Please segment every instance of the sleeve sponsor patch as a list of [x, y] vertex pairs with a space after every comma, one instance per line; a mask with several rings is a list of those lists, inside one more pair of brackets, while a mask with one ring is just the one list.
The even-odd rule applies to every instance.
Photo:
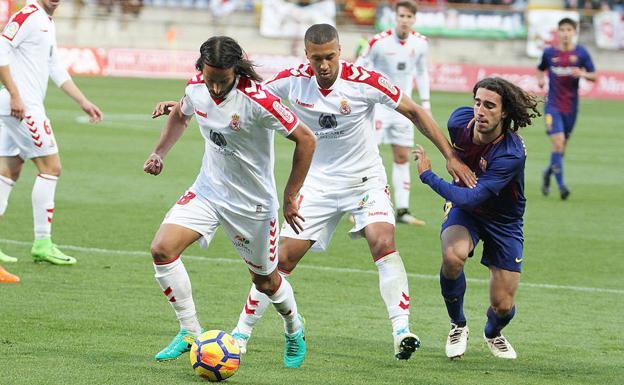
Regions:
[[390, 81], [383, 76], [379, 76], [378, 80], [378, 84], [387, 90], [393, 95], [397, 95], [398, 91], [397, 87], [393, 85]]
[[274, 109], [283, 119], [286, 123], [291, 124], [295, 121], [295, 118], [293, 114], [283, 105], [278, 100], [274, 101], [272, 105]]
[[8, 23], [5, 27], [3, 31], [2, 36], [10, 40], [13, 40], [19, 30], [20, 26], [17, 22], [13, 21], [13, 22]]

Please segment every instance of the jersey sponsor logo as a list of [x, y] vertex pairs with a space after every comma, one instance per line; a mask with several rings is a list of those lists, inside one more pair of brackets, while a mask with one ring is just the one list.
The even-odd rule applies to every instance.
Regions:
[[16, 35], [19, 29], [20, 25], [16, 22], [12, 22], [7, 24], [3, 31], [2, 35], [10, 40], [12, 40]]
[[[369, 195], [367, 194], [357, 203], [358, 209], [359, 210], [360, 209], [367, 208], [372, 206], [377, 202], [373, 199], [370, 199]], [[369, 213], [369, 216], [371, 216], [371, 213]]]
[[220, 133], [212, 130], [210, 132], [210, 138], [213, 143], [222, 148], [226, 146], [227, 142], [223, 134]]
[[229, 124], [230, 129], [237, 132], [240, 131], [241, 127], [240, 117], [238, 114], [234, 114], [231, 116], [231, 120]]
[[236, 234], [231, 241], [235, 248], [236, 248], [247, 253], [248, 254], [252, 254], [252, 252], [249, 246], [248, 245], [250, 244], [250, 240], [247, 239], [243, 236], [239, 234]]
[[346, 115], [350, 114], [352, 111], [352, 110], [347, 100], [345, 99], [344, 99], [340, 101], [340, 106], [339, 110], [341, 114]]
[[376, 216], [388, 216], [388, 212], [386, 211], [378, 211], [374, 212], [369, 212], [368, 215], [369, 217]]
[[557, 76], [572, 76], [572, 74], [575, 68], [577, 68], [578, 67], [562, 66], [552, 66], [550, 69], [551, 72]]
[[444, 210], [444, 214], [443, 221], [444, 223], [448, 218], [448, 216], [452, 208], [453, 207], [452, 202], [448, 201], [446, 202], [445, 202], [443, 210]]
[[311, 104], [300, 101], [297, 97], [296, 102], [296, 104], [300, 105], [307, 108], [314, 108], [314, 104]]
[[483, 172], [485, 172], [487, 168], [488, 163], [486, 159], [482, 157], [481, 157], [479, 162], [479, 166]]
[[389, 80], [382, 76], [381, 75], [378, 79], [378, 84], [386, 89], [393, 95], [397, 95], [398, 91], [397, 87], [392, 84]]
[[319, 118], [318, 122], [321, 128], [326, 129], [335, 129], [337, 126], [337, 121], [335, 115], [331, 114], [321, 114]]
[[295, 118], [293, 114], [283, 105], [278, 101], [274, 101], [272, 105], [276, 112], [283, 118], [285, 122], [290, 124], [294, 122]]

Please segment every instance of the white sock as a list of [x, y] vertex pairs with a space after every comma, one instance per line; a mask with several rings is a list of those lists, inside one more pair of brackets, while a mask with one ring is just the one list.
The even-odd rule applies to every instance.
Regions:
[[409, 161], [403, 164], [393, 163], [392, 176], [395, 205], [397, 209], [405, 209], [409, 207], [409, 200], [411, 179], [409, 165]]
[[4, 215], [5, 212], [8, 205], [8, 200], [13, 187], [15, 185], [15, 181], [7, 177], [0, 175], [0, 216]]
[[56, 186], [58, 177], [46, 174], [39, 174], [36, 178], [32, 191], [32, 201], [35, 239], [46, 239], [51, 237], [52, 218], [54, 211], [54, 199]]
[[155, 278], [174, 310], [181, 329], [184, 329], [196, 337], [201, 334], [201, 330], [192, 296], [192, 291], [190, 279], [184, 265], [179, 257], [172, 261], [164, 264], [158, 264], [154, 263]]
[[379, 275], [379, 283], [381, 295], [386, 305], [389, 317], [392, 323], [393, 331], [394, 335], [399, 330], [409, 328], [409, 307], [410, 303], [409, 296], [408, 280], [402, 260], [398, 252], [395, 251], [383, 257], [375, 262], [377, 266]]
[[288, 281], [280, 275], [281, 282], [279, 288], [274, 294], [275, 295], [269, 297], [275, 308], [282, 317], [284, 321], [285, 333], [291, 335], [299, 331], [302, 325], [298, 316], [297, 307], [292, 287]]
[[268, 306], [271, 302], [268, 296], [258, 291], [253, 283], [252, 284], [247, 300], [240, 314], [237, 326], [238, 330], [246, 335], [251, 336], [254, 327], [262, 317]]

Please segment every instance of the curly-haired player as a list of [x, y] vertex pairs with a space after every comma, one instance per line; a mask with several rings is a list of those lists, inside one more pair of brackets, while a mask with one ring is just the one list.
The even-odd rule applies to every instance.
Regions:
[[476, 188], [468, 188], [459, 183], [451, 184], [436, 176], [422, 147], [418, 145], [415, 151], [421, 181], [447, 200], [445, 207], [445, 219], [442, 225], [441, 238], [443, 259], [440, 276], [441, 291], [452, 323], [446, 345], [446, 353], [449, 358], [462, 357], [466, 350], [469, 331], [463, 309], [463, 300], [466, 287], [466, 280], [463, 270], [466, 260], [471, 256], [479, 240], [483, 240], [483, 252], [481, 262], [490, 269], [490, 306], [487, 310], [487, 321], [484, 332], [484, 339], [495, 357], [516, 359], [516, 352], [501, 332], [515, 315], [514, 296], [519, 283], [523, 256], [523, 217], [526, 201], [523, 191], [526, 150], [523, 140], [517, 133], [518, 129], [530, 125], [533, 118], [540, 116], [537, 109], [538, 99], [502, 78], [485, 78], [473, 87], [474, 107], [460, 107], [451, 114], [448, 123], [449, 134], [454, 147], [462, 160], [476, 173], [478, 180]]

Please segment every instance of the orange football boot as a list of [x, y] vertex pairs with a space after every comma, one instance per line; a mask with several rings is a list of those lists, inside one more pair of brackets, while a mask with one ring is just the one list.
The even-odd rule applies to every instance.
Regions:
[[7, 271], [1, 266], [0, 267], [0, 283], [18, 283], [20, 282], [20, 278], [16, 275], [12, 274]]

